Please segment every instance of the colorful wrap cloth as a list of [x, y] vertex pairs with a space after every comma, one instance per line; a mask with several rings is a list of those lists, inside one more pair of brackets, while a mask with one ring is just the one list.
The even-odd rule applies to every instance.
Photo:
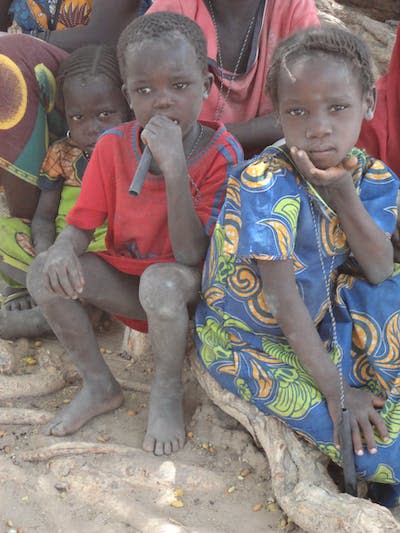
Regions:
[[0, 97], [2, 104], [0, 111], [0, 166], [17, 177], [33, 185], [37, 185], [40, 169], [49, 144], [53, 139], [62, 137], [65, 133], [66, 129], [63, 117], [55, 110], [56, 88], [55, 77], [60, 63], [68, 54], [62, 50], [42, 41], [26, 35], [5, 34], [0, 37]]
[[[62, 187], [59, 207], [55, 222], [57, 235], [67, 226], [66, 217], [70, 210], [74, 206], [79, 195], [83, 177], [87, 164], [87, 160], [80, 149], [72, 144], [67, 138], [53, 144], [48, 151], [42, 167], [39, 183], [42, 193]], [[0, 217], [0, 256], [5, 263], [26, 273], [35, 255], [32, 240], [30, 222], [18, 218], [10, 217]], [[105, 238], [108, 227], [104, 224], [95, 231], [92, 241], [89, 246], [88, 250], [94, 252], [100, 252], [105, 250]], [[10, 283], [8, 278], [6, 282]], [[11, 283], [14, 287], [15, 283]]]
[[[350, 254], [345, 235], [338, 224], [337, 216], [310, 185], [300, 175], [283, 151], [271, 146], [246, 168], [240, 167], [229, 180], [226, 199], [217, 222], [203, 271], [202, 296], [196, 314], [196, 342], [199, 356], [207, 371], [225, 388], [255, 405], [266, 414], [276, 416], [334, 460], [340, 464], [340, 452], [333, 443], [333, 428], [325, 400], [291, 348], [266, 303], [257, 260], [279, 261], [289, 259], [293, 261], [297, 288], [333, 361], [342, 367], [344, 378], [352, 387], [363, 387], [387, 399], [381, 414], [388, 428], [389, 442], [377, 438], [378, 453], [355, 456], [357, 475], [375, 483], [371, 487], [380, 502], [388, 506], [400, 504], [400, 310], [399, 306], [400, 270], [398, 265], [391, 277], [379, 285], [372, 285], [363, 279], [342, 273], [341, 267], [348, 259]], [[358, 166], [353, 175], [355, 187], [367, 211], [381, 229], [390, 237], [396, 225], [399, 179], [381, 161], [370, 158], [358, 151]], [[329, 298], [332, 303], [337, 333], [337, 346], [333, 346], [333, 327], [329, 311]], [[330, 295], [328, 295], [324, 270], [330, 280]]]

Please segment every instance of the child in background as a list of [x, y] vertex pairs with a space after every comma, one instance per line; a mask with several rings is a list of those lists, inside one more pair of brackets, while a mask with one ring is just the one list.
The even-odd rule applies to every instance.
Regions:
[[[53, 435], [65, 435], [76, 431], [93, 417], [119, 407], [123, 401], [122, 390], [107, 366], [99, 350], [94, 333], [82, 304], [88, 302], [119, 317], [125, 323], [144, 332], [148, 326], [154, 357], [155, 369], [150, 398], [148, 424], [143, 447], [157, 455], [170, 454], [184, 445], [185, 437], [182, 403], [183, 389], [181, 375], [188, 331], [189, 311], [196, 304], [200, 287], [200, 269], [225, 191], [227, 175], [242, 157], [241, 147], [221, 124], [196, 121], [203, 101], [208, 95], [212, 79], [207, 70], [206, 45], [201, 29], [187, 17], [161, 12], [135, 19], [122, 33], [117, 47], [125, 95], [137, 119], [103, 135], [96, 146], [86, 171], [79, 200], [67, 217], [69, 225], [59, 236], [51, 248], [36, 258], [28, 275], [28, 288], [82, 376], [83, 386], [76, 398], [51, 421], [47, 431]], [[140, 194], [134, 198], [127, 192], [146, 144], [151, 150], [153, 161]], [[107, 219], [106, 252], [94, 254], [86, 252], [94, 230]]]
[[374, 111], [374, 87], [368, 50], [357, 37], [341, 29], [326, 27], [297, 33], [280, 44], [275, 52], [267, 80], [267, 87], [284, 132], [286, 144], [283, 148], [269, 147], [246, 167], [240, 168], [229, 181], [226, 199], [218, 220], [203, 273], [202, 298], [196, 314], [197, 345], [200, 358], [209, 372], [222, 386], [254, 404], [264, 413], [276, 416], [313, 443], [334, 460], [340, 463], [339, 430], [342, 415], [341, 392], [350, 417], [357, 474], [374, 483], [371, 488], [375, 500], [390, 506], [398, 504], [400, 493], [400, 397], [399, 393], [400, 365], [398, 343], [400, 336], [399, 281], [398, 269], [393, 267], [393, 249], [390, 238], [396, 227], [398, 179], [386, 165], [354, 148], [363, 119], [371, 119]]
[[[0, 233], [2, 237], [0, 245], [0, 270], [9, 283], [3, 303], [3, 310], [0, 316], [0, 337], [4, 338], [37, 336], [51, 331], [41, 312], [34, 304], [26, 288], [26, 273], [35, 255], [48, 249], [53, 243], [56, 237], [67, 224], [65, 218], [79, 195], [83, 174], [98, 137], [106, 130], [123, 122], [129, 118], [130, 111], [121, 89], [122, 85], [117, 58], [113, 49], [104, 45], [90, 45], [78, 49], [62, 62], [58, 77], [58, 92], [69, 129], [67, 137], [50, 146], [42, 166], [39, 184], [41, 191], [39, 202], [31, 224], [19, 218], [7, 217], [0, 218]], [[104, 225], [95, 234], [89, 250], [97, 251], [106, 249], [104, 240], [106, 229]]]

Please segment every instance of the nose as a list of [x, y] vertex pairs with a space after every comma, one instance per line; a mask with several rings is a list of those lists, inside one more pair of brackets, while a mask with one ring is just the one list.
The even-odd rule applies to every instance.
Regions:
[[93, 120], [92, 120], [87, 123], [86, 132], [85, 132], [87, 137], [91, 139], [96, 140], [104, 130], [104, 124], [103, 124], [99, 121], [95, 119]]
[[332, 132], [332, 128], [331, 123], [328, 116], [324, 113], [318, 113], [311, 116], [308, 122], [306, 132], [306, 137], [311, 139], [312, 138], [321, 138], [331, 134]]
[[153, 103], [154, 108], [159, 109], [163, 109], [167, 108], [171, 106], [172, 102], [171, 93], [170, 95], [169, 91], [163, 90], [165, 91], [158, 91], [154, 98]]

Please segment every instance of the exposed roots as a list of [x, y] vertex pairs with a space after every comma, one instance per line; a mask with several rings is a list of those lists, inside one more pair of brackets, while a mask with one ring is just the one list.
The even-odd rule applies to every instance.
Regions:
[[193, 352], [191, 356], [191, 364], [196, 377], [208, 396], [224, 411], [240, 422], [263, 448], [268, 459], [271, 472], [272, 487], [279, 504], [288, 516], [303, 529], [312, 533], [325, 533], [329, 531], [360, 533], [378, 533], [400, 531], [400, 527], [388, 509], [366, 500], [339, 493], [338, 489], [328, 474], [322, 454], [304, 441], [297, 438], [292, 430], [275, 418], [263, 415], [256, 407], [225, 390], [207, 373]]
[[48, 423], [52, 419], [54, 415], [52, 413], [45, 411], [33, 409], [15, 408], [0, 408], [0, 424], [5, 425], [42, 425]]

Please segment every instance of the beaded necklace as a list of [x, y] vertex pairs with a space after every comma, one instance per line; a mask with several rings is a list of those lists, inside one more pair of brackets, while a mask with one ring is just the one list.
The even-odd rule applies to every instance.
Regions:
[[243, 55], [247, 48], [249, 39], [253, 31], [259, 8], [259, 5], [257, 8], [249, 23], [233, 72], [229, 80], [227, 87], [225, 87], [223, 79], [224, 75], [224, 71], [222, 55], [219, 34], [212, 0], [207, 0], [207, 3], [216, 34], [217, 50], [217, 63], [220, 73], [220, 79], [218, 97], [216, 106], [215, 117], [216, 121], [220, 120], [225, 106], [231, 94], [232, 86], [233, 81], [237, 74]]

